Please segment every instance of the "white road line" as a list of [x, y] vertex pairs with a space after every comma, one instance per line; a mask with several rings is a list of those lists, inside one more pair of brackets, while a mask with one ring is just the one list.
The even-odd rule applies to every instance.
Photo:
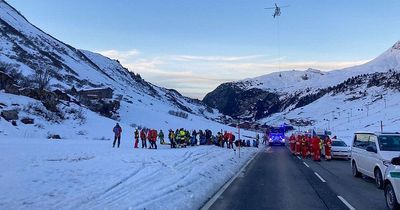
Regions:
[[338, 195], [337, 197], [351, 210], [356, 210], [352, 205], [345, 200], [342, 196]]
[[301, 160], [300, 156], [296, 156], [297, 158]]
[[314, 172], [314, 173], [321, 181], [325, 183], [326, 182], [318, 173]]
[[257, 152], [253, 157], [249, 159], [246, 163], [235, 176], [234, 176], [220, 188], [218, 192], [211, 197], [204, 205], [200, 210], [208, 210], [216, 201], [223, 193], [232, 183], [234, 180], [240, 176], [244, 177], [244, 173], [245, 169], [259, 153]]
[[303, 162], [304, 165], [309, 168], [309, 165], [307, 163]]

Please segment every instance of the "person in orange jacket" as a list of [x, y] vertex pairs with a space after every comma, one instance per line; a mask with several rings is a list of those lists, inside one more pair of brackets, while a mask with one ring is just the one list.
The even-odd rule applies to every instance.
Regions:
[[314, 154], [313, 159], [315, 161], [320, 161], [321, 148], [320, 147], [320, 140], [318, 136], [314, 136], [312, 139], [313, 150]]
[[295, 149], [296, 139], [294, 135], [295, 134], [292, 134], [289, 139], [290, 149], [290, 151], [293, 153], [291, 154], [295, 154]]
[[312, 140], [311, 136], [307, 136], [308, 143], [309, 147], [309, 154], [310, 158], [313, 158], [314, 154]]
[[301, 138], [301, 154], [303, 159], [307, 158], [309, 146], [308, 143], [306, 136], [303, 136], [302, 140]]
[[301, 152], [301, 140], [302, 136], [300, 135], [298, 135], [295, 141], [295, 155], [299, 156]]
[[325, 157], [325, 159], [329, 161], [330, 160], [332, 159], [331, 153], [332, 143], [331, 138], [330, 140], [329, 136], [327, 136], [324, 141]]

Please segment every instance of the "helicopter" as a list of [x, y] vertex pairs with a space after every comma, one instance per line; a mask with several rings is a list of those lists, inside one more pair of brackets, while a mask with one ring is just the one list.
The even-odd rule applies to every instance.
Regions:
[[275, 11], [273, 15], [273, 18], [277, 18], [276, 17], [281, 15], [281, 8], [288, 7], [290, 6], [283, 6], [279, 7], [275, 2], [275, 7], [263, 8], [266, 9], [275, 9]]

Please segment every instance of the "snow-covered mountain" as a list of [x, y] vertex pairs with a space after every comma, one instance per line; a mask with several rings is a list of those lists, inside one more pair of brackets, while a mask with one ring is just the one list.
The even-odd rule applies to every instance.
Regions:
[[[204, 105], [201, 101], [184, 97], [176, 91], [156, 86], [144, 80], [138, 75], [125, 68], [117, 61], [93, 52], [77, 49], [56, 39], [33, 25], [15, 9], [3, 0], [0, 0], [0, 95], [0, 109], [4, 118], [12, 119], [15, 114], [19, 114], [16, 127], [0, 118], [1, 128], [11, 127], [0, 132], [8, 132], [8, 135], [26, 135], [17, 130], [27, 125], [18, 122], [22, 118], [34, 118], [35, 125], [44, 124], [48, 127], [58, 127], [58, 130], [66, 130], [59, 127], [72, 124], [77, 121], [71, 116], [84, 113], [96, 122], [109, 122], [110, 126], [117, 120], [132, 127], [141, 126], [160, 128], [177, 128], [183, 125], [193, 128], [199, 127], [198, 121], [201, 121], [204, 129], [208, 123], [219, 126], [216, 122], [224, 117], [216, 110]], [[31, 135], [43, 135], [46, 129], [42, 129], [40, 128], [28, 129]], [[64, 132], [62, 136], [73, 136], [75, 132], [84, 133], [89, 132], [76, 129], [72, 132]], [[55, 125], [47, 125], [48, 120], [54, 121]], [[76, 128], [81, 125], [77, 125], [70, 128]]]
[[[400, 97], [400, 42], [397, 42], [388, 50], [376, 58], [362, 65], [331, 71], [321, 71], [313, 69], [302, 71], [297, 70], [277, 72], [250, 79], [222, 84], [206, 96], [203, 101], [207, 104], [218, 109], [223, 113], [242, 120], [255, 121], [259, 125], [269, 124], [291, 123], [296, 125], [330, 127], [329, 124], [340, 116], [346, 118], [341, 125], [346, 127], [348, 122], [361, 129], [371, 126], [371, 121], [360, 121], [358, 127], [350, 119], [354, 111], [365, 112], [370, 109], [382, 114], [378, 110], [383, 108], [382, 101], [390, 101]], [[394, 113], [398, 109], [394, 104], [388, 113]], [[378, 114], [375, 119], [387, 119]], [[346, 119], [349, 112], [349, 120]], [[393, 104], [398, 103], [393, 100]]]

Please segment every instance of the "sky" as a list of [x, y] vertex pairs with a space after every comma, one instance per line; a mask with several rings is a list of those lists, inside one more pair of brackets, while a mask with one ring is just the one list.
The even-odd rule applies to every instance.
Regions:
[[[221, 83], [255, 77], [273, 72], [293, 69], [304, 70], [311, 68], [323, 70], [332, 70], [362, 64], [378, 56], [400, 39], [400, 0], [337, 0], [333, 1], [309, 0], [189, 0], [79, 0], [6, 0], [18, 10], [32, 23], [53, 36], [77, 48], [94, 51], [118, 60], [131, 71], [138, 73], [146, 80], [163, 87], [176, 89], [184, 95], [201, 99]], [[263, 9], [272, 6], [275, 2], [282, 6], [282, 15], [277, 19], [272, 18], [273, 10]]]

